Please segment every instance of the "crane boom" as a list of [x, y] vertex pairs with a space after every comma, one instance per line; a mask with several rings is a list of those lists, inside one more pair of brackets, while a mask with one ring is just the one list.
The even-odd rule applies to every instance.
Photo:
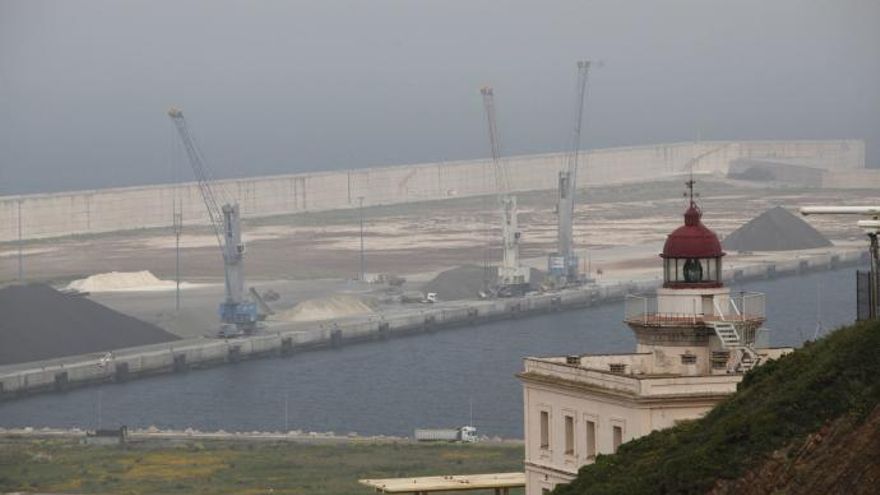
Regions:
[[489, 138], [498, 197], [501, 208], [502, 222], [502, 262], [499, 268], [496, 293], [500, 295], [513, 295], [523, 293], [528, 287], [530, 271], [527, 267], [521, 267], [519, 259], [519, 245], [521, 241], [521, 233], [518, 228], [518, 215], [516, 197], [511, 194], [509, 178], [501, 159], [500, 142], [498, 138], [493, 88], [487, 86], [480, 89], [487, 119]]
[[496, 192], [500, 195], [504, 195], [509, 193], [509, 182], [507, 178], [506, 170], [501, 162], [500, 144], [497, 131], [496, 114], [494, 99], [494, 92], [493, 88], [487, 86], [480, 89], [483, 99], [484, 109], [486, 113], [487, 121], [487, 126], [496, 185]]
[[[584, 106], [586, 91], [591, 61], [579, 61], [577, 64], [578, 72], [576, 88], [575, 111], [574, 125], [572, 131], [572, 135], [568, 158], [567, 171], [570, 175], [571, 179], [569, 186], [572, 193], [576, 190], [576, 177], [578, 169], [578, 162], [581, 140], [581, 131], [583, 122]], [[572, 203], [574, 199], [572, 195]]]
[[224, 260], [225, 289], [225, 300], [220, 306], [221, 331], [220, 335], [226, 337], [249, 333], [255, 328], [258, 319], [256, 304], [245, 300], [243, 266], [244, 245], [241, 241], [240, 216], [239, 204], [229, 201], [221, 206], [213, 189], [203, 157], [191, 133], [181, 110], [173, 107], [167, 112], [174, 124], [183, 143], [196, 179]]
[[198, 184], [199, 189], [207, 210], [211, 224], [220, 245], [222, 247], [222, 234], [223, 226], [221, 209], [209, 182], [202, 155], [195, 143], [181, 110], [175, 107], [171, 107], [168, 112], [180, 136]]
[[551, 279], [556, 286], [563, 286], [576, 282], [578, 278], [578, 260], [573, 248], [573, 218], [577, 183], [578, 161], [579, 156], [586, 89], [591, 63], [587, 61], [578, 61], [577, 65], [578, 71], [574, 106], [575, 110], [574, 123], [567, 152], [565, 169], [559, 172], [558, 183], [557, 212], [558, 219], [557, 242], [557, 253], [550, 255], [548, 262], [548, 269]]

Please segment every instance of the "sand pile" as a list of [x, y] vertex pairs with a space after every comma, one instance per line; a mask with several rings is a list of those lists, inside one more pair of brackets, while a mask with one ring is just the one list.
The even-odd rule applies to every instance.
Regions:
[[288, 310], [276, 314], [272, 319], [287, 321], [315, 321], [373, 314], [374, 309], [370, 302], [362, 298], [351, 295], [334, 295], [327, 297], [307, 300], [300, 303]]
[[725, 238], [722, 243], [725, 249], [736, 251], [773, 251], [807, 249], [831, 246], [832, 244], [828, 239], [801, 218], [780, 207], [776, 207], [766, 211], [737, 229]]
[[[76, 280], [67, 285], [66, 290], [81, 292], [107, 292], [130, 291], [159, 291], [176, 289], [176, 282], [172, 280], [162, 280], [158, 278], [149, 271], [144, 270], [136, 272], [112, 272], [93, 275], [83, 279]], [[181, 283], [181, 288], [191, 288], [197, 284]]]
[[81, 296], [64, 294], [44, 285], [20, 285], [0, 288], [0, 313], [3, 317], [0, 321], [0, 365], [47, 359], [71, 355], [106, 351], [120, 348], [178, 340], [175, 336], [157, 327], [112, 310]]
[[[484, 289], [484, 279], [494, 281], [497, 276], [497, 267], [491, 266], [487, 269], [477, 265], [465, 265], [444, 271], [439, 274], [422, 288], [425, 293], [434, 292], [438, 294], [438, 300], [445, 301], [468, 299], [475, 299], [479, 297], [479, 292]], [[536, 288], [544, 280], [544, 272], [536, 269], [531, 269], [530, 279], [532, 288]]]

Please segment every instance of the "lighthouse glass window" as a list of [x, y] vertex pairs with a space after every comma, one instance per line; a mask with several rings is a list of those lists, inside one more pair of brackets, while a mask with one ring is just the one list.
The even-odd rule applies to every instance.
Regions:
[[668, 282], [679, 283], [698, 283], [717, 282], [721, 280], [721, 275], [720, 258], [669, 258], [665, 260], [665, 277]]

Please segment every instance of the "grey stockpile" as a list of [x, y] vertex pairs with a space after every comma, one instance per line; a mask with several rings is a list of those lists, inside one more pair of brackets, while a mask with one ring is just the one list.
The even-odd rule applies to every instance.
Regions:
[[725, 249], [737, 251], [772, 251], [806, 249], [832, 246], [831, 242], [818, 231], [802, 219], [781, 207], [774, 207], [748, 222], [727, 236], [722, 243]]
[[0, 350], [0, 365], [18, 363], [86, 353], [99, 352], [126, 347], [158, 343], [177, 340], [177, 337], [157, 327], [117, 312], [91, 301], [84, 297], [64, 294], [48, 286], [34, 284], [10, 286], [0, 289]]
[[[484, 279], [488, 277], [491, 282], [497, 278], [497, 267], [491, 266], [487, 269], [477, 265], [465, 265], [444, 271], [439, 274], [424, 286], [424, 293], [435, 292], [440, 300], [445, 301], [477, 298], [484, 285]], [[536, 269], [531, 269], [530, 278], [532, 288], [536, 287], [543, 281], [544, 273]]]

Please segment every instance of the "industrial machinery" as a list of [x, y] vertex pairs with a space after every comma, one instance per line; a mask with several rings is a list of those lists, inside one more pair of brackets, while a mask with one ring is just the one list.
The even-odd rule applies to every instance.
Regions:
[[518, 228], [516, 197], [511, 194], [509, 180], [506, 169], [501, 161], [500, 152], [500, 146], [497, 131], [493, 88], [487, 86], [480, 89], [482, 96], [488, 124], [488, 129], [496, 187], [502, 215], [502, 262], [498, 269], [498, 275], [495, 287], [489, 289], [490, 293], [500, 296], [508, 296], [521, 295], [529, 289], [530, 268], [521, 266], [519, 259], [519, 247], [521, 240], [521, 233]]
[[245, 300], [243, 266], [244, 246], [241, 240], [239, 205], [233, 201], [226, 202], [221, 206], [217, 199], [206, 169], [203, 156], [196, 144], [181, 110], [173, 107], [168, 112], [181, 138], [195, 176], [223, 257], [225, 270], [225, 300], [220, 304], [219, 313], [221, 324], [219, 337], [232, 337], [252, 333], [255, 329], [259, 317], [256, 303]]
[[580, 282], [580, 278], [578, 273], [579, 261], [574, 251], [573, 244], [573, 219], [577, 180], [578, 161], [579, 155], [584, 103], [587, 82], [591, 63], [587, 61], [579, 61], [577, 64], [578, 72], [576, 89], [575, 112], [574, 124], [566, 160], [566, 168], [559, 172], [558, 181], [557, 215], [558, 219], [557, 252], [550, 254], [548, 258], [548, 277], [553, 287], [562, 287]]

